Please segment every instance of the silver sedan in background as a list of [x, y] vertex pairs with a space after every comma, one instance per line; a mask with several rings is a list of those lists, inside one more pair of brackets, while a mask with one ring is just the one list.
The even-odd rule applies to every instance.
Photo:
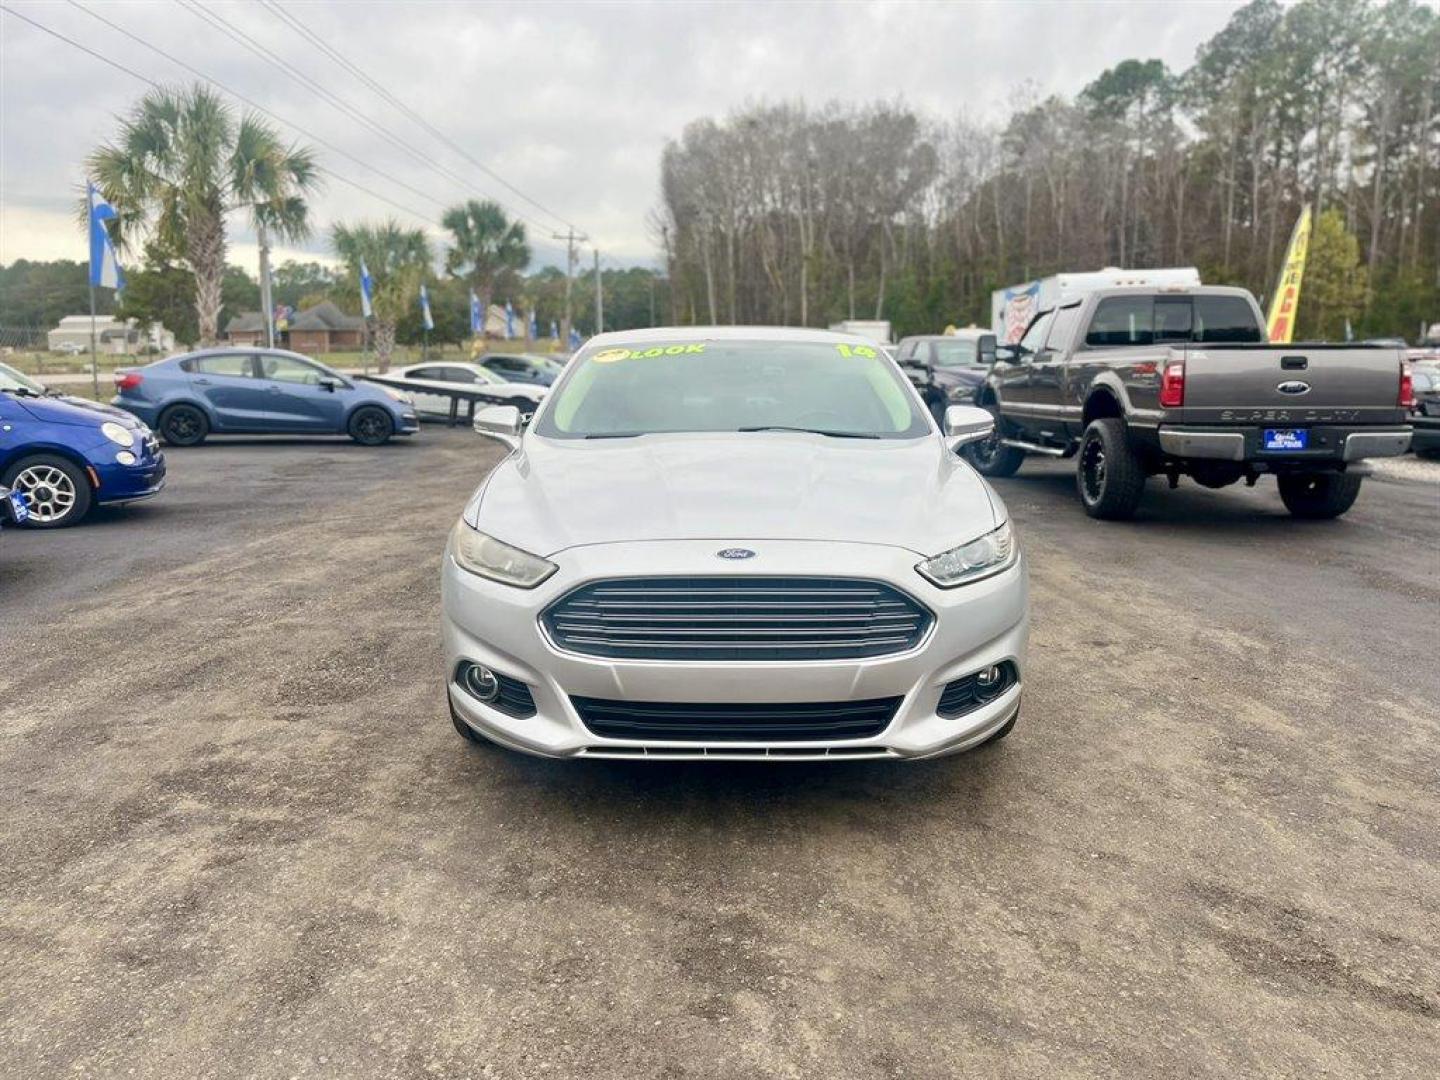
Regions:
[[992, 418], [981, 410], [952, 406], [940, 431], [901, 372], [872, 342], [835, 332], [765, 328], [685, 328], [605, 334], [586, 344], [527, 427], [515, 408], [487, 409], [475, 427], [510, 444], [513, 450], [479, 486], [453, 529], [442, 565], [443, 625], [451, 718], [462, 735], [545, 756], [676, 760], [918, 758], [965, 750], [1008, 735], [1019, 713], [1028, 625], [1026, 567], [1005, 506], [988, 484], [952, 452], [956, 444], [988, 436]]

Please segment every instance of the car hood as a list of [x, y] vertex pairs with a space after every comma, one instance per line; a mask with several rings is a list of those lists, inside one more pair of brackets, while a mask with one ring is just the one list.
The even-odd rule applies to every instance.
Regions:
[[691, 433], [590, 441], [550, 440], [528, 435], [520, 449], [498, 465], [470, 501], [465, 514], [468, 523], [506, 542], [545, 556], [578, 545], [655, 540], [708, 539], [734, 542], [766, 539], [827, 540], [884, 544], [931, 556], [977, 537], [1004, 520], [1004, 506], [986, 483], [933, 436], [908, 440], [850, 440], [800, 433]]
[[91, 404], [71, 404], [65, 399], [49, 397], [45, 398], [13, 395], [12, 400], [16, 401], [24, 410], [37, 420], [49, 423], [78, 426], [97, 427], [110, 420], [131, 427], [139, 426], [135, 416], [129, 414], [115, 415], [107, 410], [98, 409]]

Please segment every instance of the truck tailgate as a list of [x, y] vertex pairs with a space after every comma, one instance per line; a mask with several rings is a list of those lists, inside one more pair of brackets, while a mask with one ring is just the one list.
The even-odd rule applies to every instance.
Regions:
[[1288, 345], [1196, 345], [1172, 349], [1172, 359], [1185, 359], [1184, 406], [1183, 419], [1197, 421], [1240, 418], [1234, 414], [1286, 411], [1301, 419], [1308, 415], [1318, 419], [1337, 409], [1353, 415], [1346, 419], [1392, 423], [1396, 415], [1403, 353], [1397, 348], [1383, 346], [1312, 344]]

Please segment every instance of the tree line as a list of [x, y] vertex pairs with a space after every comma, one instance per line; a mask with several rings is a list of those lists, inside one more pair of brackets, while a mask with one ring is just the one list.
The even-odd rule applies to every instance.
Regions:
[[1021, 93], [1021, 105], [1000, 125], [921, 116], [903, 104], [761, 104], [725, 117], [695, 121], [665, 148], [661, 165], [661, 203], [651, 221], [673, 285], [669, 318], [677, 322], [825, 324], [843, 318], [890, 318], [899, 332], [936, 331], [948, 323], [988, 322], [991, 290], [1053, 273], [1109, 266], [1197, 265], [1205, 282], [1244, 285], [1261, 297], [1273, 290], [1289, 233], [1304, 203], [1318, 216], [1298, 328], [1302, 336], [1340, 336], [1348, 320], [1357, 334], [1414, 334], [1421, 320], [1440, 318], [1440, 14], [1415, 0], [1302, 0], [1292, 6], [1253, 0], [1199, 50], [1191, 68], [1173, 73], [1159, 60], [1128, 60], [1101, 73], [1072, 100]]

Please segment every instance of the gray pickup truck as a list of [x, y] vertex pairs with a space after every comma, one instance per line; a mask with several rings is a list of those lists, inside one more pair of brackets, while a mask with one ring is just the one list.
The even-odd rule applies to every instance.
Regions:
[[1077, 458], [1077, 487], [1087, 513], [1096, 518], [1124, 519], [1136, 512], [1148, 475], [1166, 475], [1172, 488], [1183, 474], [1212, 489], [1274, 473], [1284, 505], [1297, 518], [1334, 518], [1351, 508], [1363, 478], [1362, 459], [1403, 454], [1409, 445], [1409, 381], [1405, 376], [1403, 349], [1380, 346], [1323, 344], [1265, 344], [1263, 317], [1252, 295], [1241, 289], [1214, 287], [1104, 289], [1036, 315], [1017, 346], [1002, 346], [976, 401], [996, 415], [996, 437], [966, 448], [966, 457], [987, 477], [1016, 473], [1027, 453]]

